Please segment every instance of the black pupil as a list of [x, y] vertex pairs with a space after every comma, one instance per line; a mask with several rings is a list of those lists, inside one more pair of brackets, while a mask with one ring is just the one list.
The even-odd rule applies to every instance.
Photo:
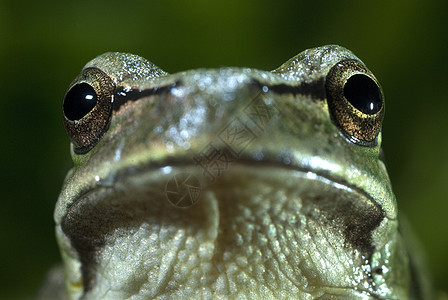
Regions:
[[93, 87], [86, 83], [81, 83], [72, 87], [65, 97], [63, 107], [64, 113], [67, 118], [72, 121], [78, 120], [82, 118], [94, 108], [97, 102], [97, 95]]
[[344, 87], [344, 95], [347, 100], [357, 109], [365, 114], [372, 115], [376, 113], [380, 110], [382, 105], [382, 101], [379, 89], [375, 82], [367, 76], [361, 74], [357, 74], [350, 77], [347, 81]]

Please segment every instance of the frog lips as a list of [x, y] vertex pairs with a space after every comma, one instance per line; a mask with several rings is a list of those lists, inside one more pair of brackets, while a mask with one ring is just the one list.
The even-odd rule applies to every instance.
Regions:
[[[317, 237], [314, 227], [324, 228], [329, 238], [325, 242], [338, 249], [353, 248], [367, 258], [372, 249], [371, 234], [384, 217], [383, 211], [369, 196], [353, 187], [332, 181], [313, 172], [290, 169], [273, 165], [260, 166], [247, 163], [236, 163], [213, 182], [206, 181], [202, 170], [195, 166], [172, 167], [118, 176], [113, 186], [101, 186], [86, 193], [71, 205], [61, 223], [61, 228], [79, 255], [82, 265], [81, 269], [86, 291], [95, 285], [96, 271], [104, 258], [105, 249], [114, 255], [119, 255], [121, 244], [131, 249], [135, 239], [151, 241], [156, 233], [157, 239], [174, 239], [180, 231], [185, 238], [210, 240], [215, 247], [211, 250], [214, 264], [228, 268], [224, 258], [218, 258], [226, 251], [230, 251], [229, 244], [243, 252], [246, 247], [260, 248], [261, 253], [272, 251], [270, 243], [286, 243], [285, 248], [297, 243], [305, 245], [298, 260], [306, 259], [308, 251], [327, 251], [313, 244], [313, 248], [307, 248], [309, 235]], [[167, 194], [167, 185], [177, 174], [189, 174], [198, 179], [200, 196], [191, 208], [176, 207]], [[310, 282], [317, 271], [316, 287], [333, 285], [333, 289], [352, 289], [341, 284], [329, 282], [319, 268], [313, 271], [310, 266], [298, 265], [296, 270]], [[269, 234], [272, 226], [286, 229], [274, 237]], [[259, 235], [266, 236], [269, 248], [258, 240]], [[292, 231], [295, 241], [291, 241], [287, 233]], [[343, 264], [334, 270], [344, 269], [345, 262], [337, 262]], [[302, 279], [288, 278], [293, 281]]]
[[[293, 184], [289, 188], [300, 194], [302, 202], [311, 203], [320, 206], [319, 211], [327, 214], [329, 219], [339, 219], [344, 225], [346, 232], [345, 240], [354, 246], [364, 250], [369, 250], [371, 231], [377, 227], [385, 216], [384, 211], [370, 196], [360, 189], [347, 183], [334, 181], [326, 176], [307, 170], [299, 170], [293, 167], [280, 166], [268, 163], [260, 166], [260, 162], [241, 161], [231, 167], [229, 171], [221, 173], [219, 179], [205, 172], [196, 166], [165, 167], [148, 172], [143, 170], [122, 173], [116, 176], [114, 184], [101, 185], [77, 198], [68, 209], [62, 222], [69, 220], [79, 220], [87, 218], [91, 220], [103, 220], [110, 212], [109, 219], [123, 218], [119, 221], [107, 221], [108, 225], [126, 224], [128, 218], [134, 218], [136, 208], [142, 213], [151, 215], [152, 207], [164, 208], [168, 210], [177, 209], [193, 209], [202, 199], [209, 190], [221, 194], [231, 194], [233, 189], [245, 194], [232, 200], [236, 204], [243, 199], [255, 196], [258, 192], [252, 189], [261, 180], [260, 187], [270, 185], [272, 189], [277, 188], [281, 190], [283, 183]], [[114, 212], [118, 208], [120, 213]]]

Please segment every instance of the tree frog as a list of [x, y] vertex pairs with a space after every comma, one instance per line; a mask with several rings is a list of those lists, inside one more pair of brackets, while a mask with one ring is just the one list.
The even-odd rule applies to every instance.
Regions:
[[270, 72], [246, 68], [201, 69], [169, 74], [145, 59], [135, 55], [122, 53], [106, 53], [89, 62], [69, 87], [63, 103], [63, 122], [71, 143], [71, 153], [74, 166], [67, 176], [55, 209], [56, 234], [64, 264], [65, 288], [70, 299], [359, 299], [402, 299], [422, 296], [418, 273], [408, 253], [399, 226], [396, 201], [380, 151], [382, 122], [385, 109], [384, 96], [378, 80], [352, 52], [339, 46], [329, 45], [304, 51]]

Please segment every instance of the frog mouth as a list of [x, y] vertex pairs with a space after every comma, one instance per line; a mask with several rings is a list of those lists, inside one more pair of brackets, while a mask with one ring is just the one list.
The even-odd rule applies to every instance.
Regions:
[[[246, 162], [237, 162], [213, 181], [205, 176], [203, 170], [194, 165], [163, 167], [156, 170], [116, 176], [113, 186], [100, 186], [86, 193], [71, 205], [61, 223], [61, 230], [69, 238], [71, 246], [76, 250], [80, 262], [84, 293], [94, 293], [104, 279], [103, 273], [120, 273], [120, 278], [130, 286], [153, 283], [147, 296], [168, 295], [175, 296], [174, 282], [189, 281], [180, 275], [182, 269], [199, 268], [205, 272], [197, 278], [208, 278], [209, 285], [216, 286], [225, 273], [230, 283], [252, 295], [267, 289], [276, 291], [278, 298], [286, 291], [299, 295], [335, 295], [350, 296], [367, 293], [375, 296], [368, 264], [373, 249], [372, 233], [385, 217], [380, 206], [361, 190], [307, 170], [300, 170], [272, 165], [256, 165]], [[193, 199], [190, 206], [181, 205], [170, 198], [171, 184], [177, 181], [178, 195]], [[249, 281], [257, 283], [252, 288], [240, 283], [239, 279], [244, 273]], [[140, 282], [135, 283], [135, 274], [144, 274]], [[235, 267], [244, 271], [230, 275]], [[272, 275], [272, 281], [267, 281], [266, 273]], [[188, 259], [192, 254], [195, 258], [193, 262]], [[124, 263], [123, 258], [134, 263]]]

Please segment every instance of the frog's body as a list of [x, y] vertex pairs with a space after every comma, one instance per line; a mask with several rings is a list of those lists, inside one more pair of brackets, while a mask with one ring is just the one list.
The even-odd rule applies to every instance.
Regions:
[[[142, 58], [129, 54], [107, 53], [88, 63], [81, 74], [72, 84], [64, 102], [64, 122], [72, 142], [73, 169], [68, 175], [56, 207], [57, 236], [65, 266], [66, 286], [70, 297], [76, 299], [223, 298], [373, 298], [402, 299], [413, 293], [408, 259], [398, 228], [396, 203], [384, 165], [379, 159], [381, 135], [380, 130], [384, 107], [382, 92], [375, 78], [352, 53], [338, 46], [328, 46], [305, 51], [272, 72], [234, 68], [191, 71], [169, 75]], [[98, 97], [96, 103], [79, 108], [77, 102], [79, 97], [86, 99]], [[365, 88], [370, 91], [365, 103], [357, 103]], [[357, 87], [346, 88], [351, 80]]]

